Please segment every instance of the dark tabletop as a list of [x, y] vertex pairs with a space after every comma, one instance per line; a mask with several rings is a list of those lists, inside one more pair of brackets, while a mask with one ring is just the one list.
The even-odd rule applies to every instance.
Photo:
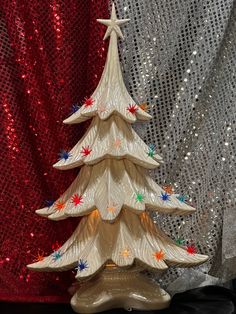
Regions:
[[[182, 293], [178, 293], [173, 297], [169, 308], [165, 310], [144, 312], [146, 311], [132, 311], [132, 313], [143, 313], [174, 314], [236, 314], [236, 295], [234, 291], [222, 287], [214, 286], [208, 286], [200, 288], [194, 289]], [[58, 304], [36, 303], [18, 303], [0, 302], [0, 314], [74, 314], [69, 304]], [[116, 314], [120, 313], [127, 313], [127, 311], [119, 309], [103, 312], [106, 313]]]

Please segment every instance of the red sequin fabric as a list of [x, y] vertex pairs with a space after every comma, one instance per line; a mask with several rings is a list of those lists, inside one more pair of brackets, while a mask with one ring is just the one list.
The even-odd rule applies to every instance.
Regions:
[[57, 161], [60, 150], [67, 150], [75, 145], [84, 132], [87, 125], [65, 126], [62, 122], [71, 112], [72, 104], [79, 104], [90, 95], [98, 83], [105, 61], [107, 46], [103, 41], [104, 27], [96, 22], [96, 18], [108, 18], [108, 1], [46, 0], [2, 0], [0, 20], [0, 48], [1, 64], [0, 68], [1, 132], [1, 165], [0, 180], [1, 184], [0, 207], [1, 212], [0, 227], [0, 300], [22, 301], [63, 302], [69, 299], [67, 289], [74, 280], [74, 272], [54, 273], [38, 273], [27, 270], [26, 265], [50, 253], [71, 235], [78, 223], [78, 219], [70, 219], [58, 222], [49, 221], [36, 215], [35, 210], [45, 206], [45, 200], [55, 200], [70, 184], [78, 171], [61, 172], [52, 168], [52, 164]]

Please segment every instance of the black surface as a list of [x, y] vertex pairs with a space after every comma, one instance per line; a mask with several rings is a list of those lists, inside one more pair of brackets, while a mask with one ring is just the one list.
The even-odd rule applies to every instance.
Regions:
[[[175, 314], [236, 314], [236, 293], [226, 288], [215, 286], [208, 286], [187, 291], [183, 293], [176, 294], [173, 298], [169, 308], [165, 310], [157, 311], [132, 311], [131, 314], [137, 313], [141, 314], [142, 313]], [[70, 307], [70, 305], [61, 304], [31, 303], [12, 303], [2, 302], [0, 305], [0, 314], [72, 314], [74, 313]], [[130, 313], [123, 310], [116, 309], [102, 313], [109, 313], [113, 314], [124, 313]]]

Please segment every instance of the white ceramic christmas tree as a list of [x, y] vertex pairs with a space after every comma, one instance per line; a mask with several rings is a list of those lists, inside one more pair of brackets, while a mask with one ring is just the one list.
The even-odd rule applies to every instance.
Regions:
[[36, 211], [40, 215], [53, 220], [60, 220], [69, 217], [84, 216], [76, 230], [62, 247], [49, 256], [38, 262], [28, 265], [30, 269], [38, 271], [61, 271], [76, 268], [77, 272], [76, 278], [82, 284], [71, 300], [72, 306], [77, 313], [93, 313], [117, 307], [144, 309], [159, 309], [167, 307], [171, 297], [155, 283], [140, 273], [143, 269], [164, 270], [171, 265], [186, 267], [198, 265], [206, 261], [208, 257], [188, 251], [185, 247], [178, 245], [154, 225], [147, 212], [148, 209], [165, 213], [182, 215], [191, 213], [196, 210], [174, 195], [170, 195], [153, 181], [148, 174], [147, 169], [157, 168], [163, 159], [155, 153], [154, 147], [148, 147], [131, 128], [131, 124], [137, 120], [147, 120], [151, 118], [130, 96], [124, 84], [120, 67], [117, 43], [118, 37], [124, 38], [119, 27], [129, 19], [117, 20], [114, 3], [110, 20], [97, 20], [108, 27], [104, 39], [110, 38], [107, 59], [103, 73], [97, 88], [90, 98], [86, 99], [82, 107], [63, 122], [69, 124], [78, 123], [93, 118], [90, 126], [86, 133], [69, 153], [64, 152], [61, 159], [53, 167], [64, 170], [82, 166], [78, 176], [64, 194], [50, 206]]

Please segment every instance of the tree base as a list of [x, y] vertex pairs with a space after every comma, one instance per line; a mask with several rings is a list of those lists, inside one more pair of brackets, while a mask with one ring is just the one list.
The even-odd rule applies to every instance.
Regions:
[[94, 313], [101, 312], [115, 308], [123, 308], [129, 311], [133, 309], [142, 310], [156, 310], [163, 309], [168, 307], [171, 299], [169, 294], [159, 287], [159, 285], [143, 275], [136, 271], [128, 270], [117, 271], [105, 270], [96, 277], [87, 282], [83, 283], [71, 299], [71, 305], [74, 311], [78, 313]]

